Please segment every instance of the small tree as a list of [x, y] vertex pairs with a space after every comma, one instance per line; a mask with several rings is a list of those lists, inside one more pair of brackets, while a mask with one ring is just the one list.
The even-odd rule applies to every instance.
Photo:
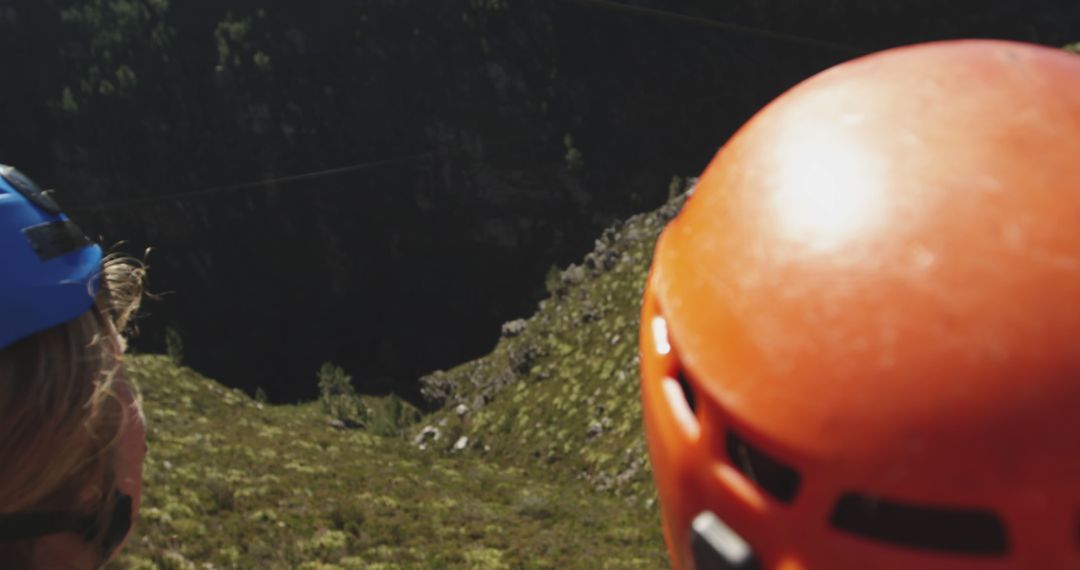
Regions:
[[369, 413], [352, 386], [352, 378], [345, 373], [343, 369], [327, 361], [321, 367], [317, 374], [320, 399], [325, 413], [349, 426], [358, 427], [366, 425]]
[[373, 403], [370, 410], [370, 419], [369, 430], [375, 435], [386, 437], [400, 436], [407, 427], [419, 421], [421, 415], [418, 409], [395, 394], [391, 394]]
[[178, 365], [182, 364], [184, 357], [184, 353], [182, 337], [178, 331], [171, 327], [165, 329], [165, 337], [166, 353], [174, 364]]

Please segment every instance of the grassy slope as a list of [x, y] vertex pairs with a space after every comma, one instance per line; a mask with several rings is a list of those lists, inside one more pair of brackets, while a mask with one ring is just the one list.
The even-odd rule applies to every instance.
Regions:
[[[534, 316], [506, 336], [489, 356], [427, 378], [428, 391], [442, 394], [445, 406], [416, 425], [409, 438], [428, 425], [440, 429], [440, 437], [421, 448], [403, 437], [378, 437], [366, 431], [334, 429], [318, 405], [265, 406], [158, 356], [136, 356], [130, 360], [131, 375], [142, 388], [150, 429], [143, 517], [125, 553], [111, 568], [374, 568], [667, 568], [641, 431], [636, 375], [637, 310], [648, 261], [657, 233], [678, 208], [678, 200], [655, 213], [640, 215], [605, 233], [584, 263], [550, 279], [553, 295]], [[462, 436], [470, 438], [463, 450], [451, 449]]]
[[445, 396], [447, 404], [413, 431], [429, 426], [441, 428], [442, 438], [428, 449], [445, 450], [464, 436], [469, 438], [469, 447], [462, 453], [528, 469], [562, 472], [591, 483], [594, 488], [619, 495], [658, 525], [655, 501], [641, 424], [637, 347], [640, 301], [651, 255], [658, 233], [683, 203], [681, 196], [655, 212], [639, 215], [605, 232], [581, 266], [572, 266], [548, 284], [553, 296], [542, 302], [536, 315], [519, 324], [520, 332], [505, 335], [491, 354], [446, 372], [438, 372], [425, 378], [425, 393]]
[[114, 568], [605, 568], [659, 568], [665, 565], [658, 530], [620, 500], [596, 494], [576, 480], [555, 473], [530, 471], [464, 456], [438, 456], [416, 450], [404, 440], [333, 428], [317, 405], [261, 406], [240, 392], [228, 389], [162, 357], [145, 356], [132, 359], [132, 374], [143, 390], [150, 429], [144, 510], [136, 534]]

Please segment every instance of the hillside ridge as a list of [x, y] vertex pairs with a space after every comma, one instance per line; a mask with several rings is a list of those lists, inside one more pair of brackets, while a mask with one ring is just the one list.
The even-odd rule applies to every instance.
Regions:
[[549, 274], [547, 285], [550, 294], [531, 317], [504, 323], [499, 342], [490, 354], [446, 371], [437, 371], [421, 379], [422, 395], [442, 407], [413, 430], [413, 444], [428, 451], [471, 453], [524, 467], [541, 466], [558, 469], [590, 482], [594, 488], [619, 494], [643, 508], [652, 509], [655, 500], [641, 426], [641, 410], [638, 395], [638, 362], [637, 345], [640, 302], [655, 242], [664, 226], [679, 212], [695, 181], [673, 180], [670, 200], [658, 209], [632, 217], [605, 230], [582, 262]]
[[343, 429], [317, 402], [271, 406], [204, 377], [164, 356], [135, 355], [128, 358], [129, 375], [141, 390], [149, 428], [143, 512], [128, 547], [109, 569], [176, 570], [243, 568], [299, 568], [305, 570], [424, 568], [515, 569], [576, 568], [661, 569], [667, 564], [642, 435], [637, 388], [637, 311], [655, 237], [680, 208], [687, 187], [680, 181], [672, 187], [673, 198], [661, 208], [608, 228], [581, 262], [550, 273], [547, 285], [551, 295], [531, 318], [507, 322], [497, 345], [490, 355], [423, 378], [424, 395], [437, 407], [402, 435], [383, 437], [364, 429]]

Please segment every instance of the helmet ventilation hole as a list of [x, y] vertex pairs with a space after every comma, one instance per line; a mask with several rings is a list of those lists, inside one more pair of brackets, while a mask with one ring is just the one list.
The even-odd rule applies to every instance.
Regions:
[[677, 372], [676, 379], [682, 392], [690, 411], [696, 414], [697, 410], [697, 406], [696, 397], [692, 386], [686, 376], [684, 371], [680, 368]]
[[800, 485], [801, 477], [796, 469], [763, 452], [749, 443], [733, 431], [728, 430], [726, 441], [726, 450], [731, 464], [747, 478], [772, 497], [783, 503], [790, 504], [795, 499]]
[[847, 493], [839, 499], [830, 518], [830, 523], [833, 527], [859, 536], [913, 548], [971, 555], [1001, 556], [1008, 551], [1008, 543], [1005, 528], [999, 517], [987, 511], [972, 509], [951, 509], [913, 505], [890, 501], [871, 496]]
[[677, 422], [686, 436], [696, 440], [700, 435], [701, 426], [696, 413], [696, 402], [692, 388], [680, 372], [675, 374], [675, 378], [667, 377], [663, 379], [662, 386], [668, 405]]

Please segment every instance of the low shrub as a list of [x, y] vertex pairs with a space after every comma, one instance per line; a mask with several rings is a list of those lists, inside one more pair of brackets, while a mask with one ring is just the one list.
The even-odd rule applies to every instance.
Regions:
[[356, 393], [352, 383], [352, 378], [345, 373], [343, 369], [328, 362], [323, 364], [317, 374], [320, 399], [324, 412], [347, 427], [363, 427], [367, 425], [369, 420], [369, 411]]

